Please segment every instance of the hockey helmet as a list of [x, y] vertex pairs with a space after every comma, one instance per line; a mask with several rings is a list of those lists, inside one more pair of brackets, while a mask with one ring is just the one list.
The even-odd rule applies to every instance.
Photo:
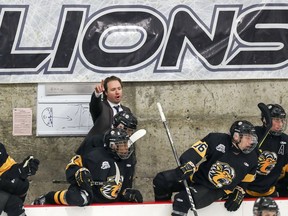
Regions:
[[128, 142], [129, 138], [129, 136], [125, 130], [120, 128], [112, 128], [114, 129], [109, 129], [104, 135], [103, 140], [104, 138], [104, 147], [112, 153], [117, 158], [124, 159], [128, 159], [134, 150], [134, 149], [133, 145], [129, 146]]
[[[283, 131], [285, 131], [287, 124], [286, 117], [286, 113], [283, 107], [278, 104], [268, 104], [267, 106], [270, 112], [270, 115], [272, 119], [277, 119], [283, 123], [282, 127], [280, 129], [276, 130], [271, 129], [270, 132], [273, 135], [277, 136], [281, 135]], [[265, 121], [264, 115], [265, 114], [261, 113], [261, 119], [265, 127], [266, 122]]]
[[[257, 146], [258, 142], [257, 136], [256, 133], [255, 128], [251, 122], [244, 120], [240, 120], [242, 121], [235, 121], [230, 128], [230, 133], [232, 140], [238, 147], [243, 153], [247, 154], [253, 151], [256, 146]], [[251, 139], [251, 144], [248, 148], [242, 149], [239, 148], [239, 143], [240, 145], [242, 138], [246, 135], [251, 135], [252, 141]], [[234, 138], [235, 133], [239, 134], [240, 139], [237, 142]]]
[[120, 111], [114, 116], [113, 121], [113, 127], [119, 127], [125, 129], [128, 133], [130, 136], [136, 130], [138, 122], [136, 117], [130, 112], [124, 111]]
[[276, 214], [276, 216], [280, 216], [279, 208], [276, 202], [270, 197], [260, 197], [258, 198], [257, 198], [254, 204], [253, 209], [253, 215], [256, 216], [262, 216], [262, 212], [266, 210], [267, 211], [275, 212]]

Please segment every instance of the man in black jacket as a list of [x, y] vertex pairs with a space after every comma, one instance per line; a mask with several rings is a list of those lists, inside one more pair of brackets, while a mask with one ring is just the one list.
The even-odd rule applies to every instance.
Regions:
[[86, 137], [87, 139], [94, 135], [99, 134], [104, 134], [107, 130], [111, 128], [113, 123], [113, 116], [119, 112], [125, 110], [123, 111], [132, 112], [129, 108], [121, 104], [123, 89], [123, 85], [121, 79], [115, 76], [110, 76], [103, 81], [102, 79], [101, 83], [96, 85], [95, 90], [92, 94], [89, 106], [90, 106], [90, 111], [91, 115], [94, 125], [88, 133]]

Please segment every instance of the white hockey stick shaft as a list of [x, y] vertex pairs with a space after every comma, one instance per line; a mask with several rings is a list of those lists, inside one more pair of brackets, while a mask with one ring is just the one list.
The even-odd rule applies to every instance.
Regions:
[[[161, 119], [166, 130], [167, 135], [173, 152], [177, 164], [178, 166], [182, 165], [180, 163], [176, 149], [174, 145], [170, 131], [165, 117], [161, 104], [158, 101], [157, 105], [161, 118]], [[195, 216], [198, 216], [198, 214], [196, 210], [194, 201], [190, 190], [188, 184], [186, 180], [183, 180], [184, 185], [190, 202], [191, 208]]]

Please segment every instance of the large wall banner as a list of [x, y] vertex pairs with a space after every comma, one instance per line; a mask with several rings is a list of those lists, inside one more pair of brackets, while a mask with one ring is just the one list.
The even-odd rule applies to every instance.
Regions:
[[125, 81], [157, 81], [180, 80], [255, 79], [288, 79], [288, 5], [287, 0], [272, 1], [260, 0], [249, 1], [201, 0], [104, 0], [88, 0], [84, 1], [70, 0], [0, 0], [0, 83], [36, 83], [59, 82], [97, 82], [101, 79], [113, 74], [119, 76]]

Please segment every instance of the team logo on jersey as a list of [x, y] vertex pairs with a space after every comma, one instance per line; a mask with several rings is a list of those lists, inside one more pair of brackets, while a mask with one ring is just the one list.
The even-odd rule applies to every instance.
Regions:
[[229, 164], [221, 162], [217, 161], [219, 162], [217, 162], [211, 166], [209, 173], [208, 171], [208, 176], [211, 183], [213, 184], [218, 188], [220, 188], [226, 185], [232, 184], [231, 183], [235, 176], [235, 170]]
[[258, 163], [257, 174], [263, 175], [267, 175], [272, 171], [275, 166], [277, 162], [277, 154], [275, 152], [265, 151], [261, 153], [261, 154], [258, 158]]
[[100, 191], [104, 197], [105, 197], [112, 200], [117, 198], [119, 193], [121, 190], [123, 182], [123, 176], [121, 176], [117, 184], [116, 177], [117, 179], [116, 175], [107, 178], [107, 182], [100, 188]]
[[225, 145], [221, 144], [220, 144], [216, 146], [216, 150], [221, 152], [224, 153], [225, 153]]

